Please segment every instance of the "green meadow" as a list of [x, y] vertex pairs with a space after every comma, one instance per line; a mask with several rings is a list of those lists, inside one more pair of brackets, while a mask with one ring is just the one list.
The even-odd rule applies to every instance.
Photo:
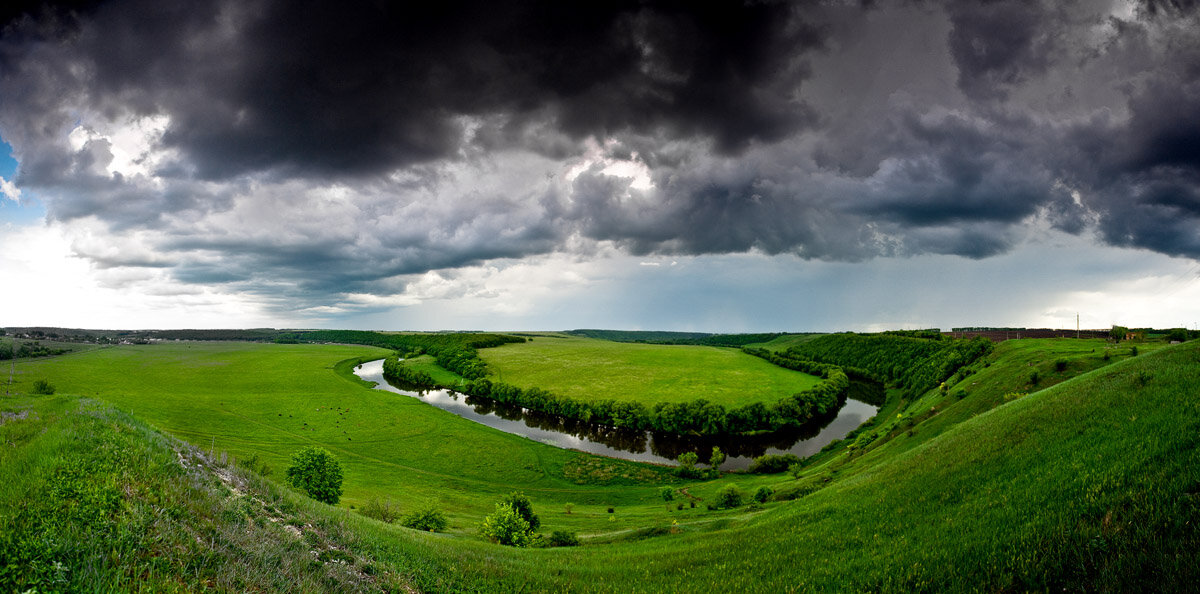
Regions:
[[640, 401], [648, 405], [659, 402], [681, 402], [703, 399], [732, 408], [759, 401], [770, 402], [815, 386], [821, 378], [781, 368], [735, 349], [705, 346], [625, 343], [561, 335], [545, 335], [526, 342], [479, 350], [479, 354], [489, 366], [490, 376], [502, 382], [525, 388], [538, 387], [558, 395], [580, 400]]
[[[937, 388], [914, 396], [893, 389], [876, 419], [788, 474], [726, 474], [720, 478], [684, 481], [662, 467], [619, 461], [558, 449], [476, 425], [413, 399], [368, 389], [348, 374], [354, 364], [389, 352], [362, 346], [184, 343], [113, 347], [16, 363], [17, 395], [0, 402], [0, 551], [8, 556], [0, 575], [4, 589], [76, 590], [513, 591], [647, 592], [660, 591], [836, 592], [1055, 591], [1189, 591], [1200, 576], [1200, 340], [1177, 345], [1057, 339], [1006, 341]], [[501, 496], [516, 489], [530, 495], [545, 532], [566, 528], [583, 536], [579, 548], [517, 549], [487, 543], [474, 529]], [[290, 452], [314, 443], [333, 451], [345, 468], [345, 495], [337, 507], [316, 503], [279, 483]], [[369, 499], [387, 497], [404, 509], [432, 501], [451, 517], [448, 533], [430, 534], [375, 521], [358, 513]], [[709, 510], [719, 488], [731, 483], [748, 494], [765, 485], [776, 492], [767, 503]], [[536, 336], [533, 342], [480, 351], [506, 380], [522, 364], [490, 352], [532, 345], [552, 357], [551, 337]], [[619, 351], [653, 345], [584, 343], [567, 349]], [[54, 397], [27, 394], [35, 379], [49, 379], [59, 390]], [[675, 488], [676, 502], [697, 500], [697, 507], [669, 505], [659, 497], [664, 484]], [[609, 375], [563, 364], [581, 382]]]
[[[62, 394], [77, 394], [103, 399], [158, 428], [198, 446], [268, 467], [273, 477], [280, 480], [292, 453], [307, 445], [321, 445], [339, 457], [346, 475], [342, 507], [358, 509], [372, 499], [387, 500], [406, 510], [432, 502], [449, 514], [451, 532], [474, 533], [476, 525], [501, 497], [512, 491], [526, 492], [546, 514], [546, 529], [569, 529], [590, 537], [644, 527], [674, 517], [660, 501], [657, 486], [682, 482], [664, 468], [610, 459], [559, 449], [473, 423], [409, 397], [369, 389], [350, 373], [355, 362], [385, 357], [392, 351], [362, 346], [209, 342], [170, 342], [151, 345], [113, 347], [43, 360], [21, 361], [17, 366], [18, 388], [27, 390], [34, 380], [48, 377]], [[714, 486], [700, 484], [697, 492], [716, 491]], [[573, 503], [572, 513], [560, 513]], [[621, 512], [606, 513], [611, 506]]]

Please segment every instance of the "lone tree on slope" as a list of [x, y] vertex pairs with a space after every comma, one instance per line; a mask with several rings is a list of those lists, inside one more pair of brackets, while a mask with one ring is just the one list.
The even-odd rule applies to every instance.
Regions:
[[285, 472], [288, 484], [304, 491], [312, 498], [331, 505], [337, 504], [340, 498], [343, 475], [338, 461], [326, 450], [320, 447], [308, 446], [293, 454], [290, 465]]

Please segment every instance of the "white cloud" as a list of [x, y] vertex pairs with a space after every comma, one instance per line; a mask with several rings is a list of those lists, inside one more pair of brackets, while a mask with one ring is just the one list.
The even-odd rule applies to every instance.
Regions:
[[88, 260], [75, 255], [73, 229], [59, 224], [39, 224], [22, 226], [7, 225], [0, 234], [0, 275], [5, 280], [0, 295], [1, 325], [41, 325], [88, 328], [252, 327], [274, 325], [288, 325], [286, 320], [270, 314], [263, 303], [250, 296], [179, 284], [163, 269], [123, 267], [99, 269]]
[[0, 176], [0, 194], [4, 197], [19, 203], [21, 196], [21, 190], [15, 186], [13, 182]]

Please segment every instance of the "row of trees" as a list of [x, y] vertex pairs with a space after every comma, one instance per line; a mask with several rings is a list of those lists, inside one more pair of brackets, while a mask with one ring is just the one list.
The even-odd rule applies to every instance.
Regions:
[[433, 379], [431, 375], [424, 371], [405, 365], [396, 357], [386, 359], [383, 365], [383, 375], [387, 378], [420, 387], [436, 387], [436, 383]]
[[755, 403], [733, 409], [702, 399], [674, 403], [662, 402], [649, 406], [637, 401], [598, 400], [584, 401], [556, 395], [538, 387], [524, 388], [480, 378], [466, 382], [455, 389], [468, 395], [492, 399], [507, 404], [588, 423], [600, 424], [620, 428], [680, 434], [716, 435], [778, 430], [799, 427], [816, 417], [837, 410], [843, 401], [850, 382], [846, 374], [833, 365], [824, 368], [824, 380], [812, 388], [783, 398], [773, 403]]
[[[28, 358], [60, 355], [71, 351], [70, 349], [62, 348], [52, 348], [36, 342], [21, 342], [15, 351], [16, 358]], [[0, 343], [0, 360], [8, 360], [14, 358], [14, 351], [12, 343]]]

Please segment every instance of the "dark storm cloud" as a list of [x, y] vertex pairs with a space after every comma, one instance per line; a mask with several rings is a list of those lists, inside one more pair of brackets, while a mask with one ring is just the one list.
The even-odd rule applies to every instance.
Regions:
[[520, 2], [369, 3], [256, 1], [248, 2], [171, 2], [124, 0], [103, 4], [65, 41], [73, 59], [89, 73], [82, 83], [90, 101], [137, 112], [167, 113], [172, 121], [162, 142], [183, 152], [186, 165], [200, 177], [218, 179], [249, 172], [279, 170], [288, 175], [331, 176], [371, 173], [457, 156], [469, 138], [461, 118], [503, 115], [511, 129], [548, 119], [574, 139], [631, 131], [664, 132], [673, 137], [710, 139], [719, 150], [733, 152], [753, 142], [774, 142], [813, 122], [814, 114], [797, 99], [796, 91], [806, 75], [802, 54], [823, 45], [823, 31], [805, 22], [796, 6], [779, 3], [604, 2], [600, 3]]
[[[1200, 258], [1200, 19], [1194, 1], [1145, 1], [1130, 11], [1114, 4], [1023, 0], [847, 3], [722, 2], [488, 3], [177, 2], [120, 0], [9, 10], [0, 51], [0, 130], [21, 161], [16, 183], [44, 196], [51, 220], [95, 220], [115, 233], [153, 232], [157, 260], [129, 253], [128, 266], [169, 262], [176, 280], [298, 295], [315, 305], [339, 292], [393, 293], [402, 276], [565, 250], [583, 253], [606, 241], [632, 254], [716, 254], [752, 251], [842, 261], [933, 253], [983, 259], [1010, 250], [1030, 227], [1046, 225], [1074, 234], [1094, 232], [1107, 243]], [[100, 133], [65, 141], [97, 120], [115, 127], [138, 117], [160, 117], [163, 133], [146, 137], [145, 173], [114, 172], [119, 142]], [[96, 254], [95, 261], [119, 266], [121, 254]]]
[[1049, 8], [1036, 0], [1019, 0], [980, 2], [969, 0], [955, 3], [949, 8], [953, 28], [949, 36], [948, 45], [959, 71], [958, 85], [969, 98], [982, 100], [1006, 97], [1010, 89], [1026, 81], [1029, 77], [1044, 73], [1049, 66], [1056, 50], [1054, 37], [1056, 20], [1049, 13]]

